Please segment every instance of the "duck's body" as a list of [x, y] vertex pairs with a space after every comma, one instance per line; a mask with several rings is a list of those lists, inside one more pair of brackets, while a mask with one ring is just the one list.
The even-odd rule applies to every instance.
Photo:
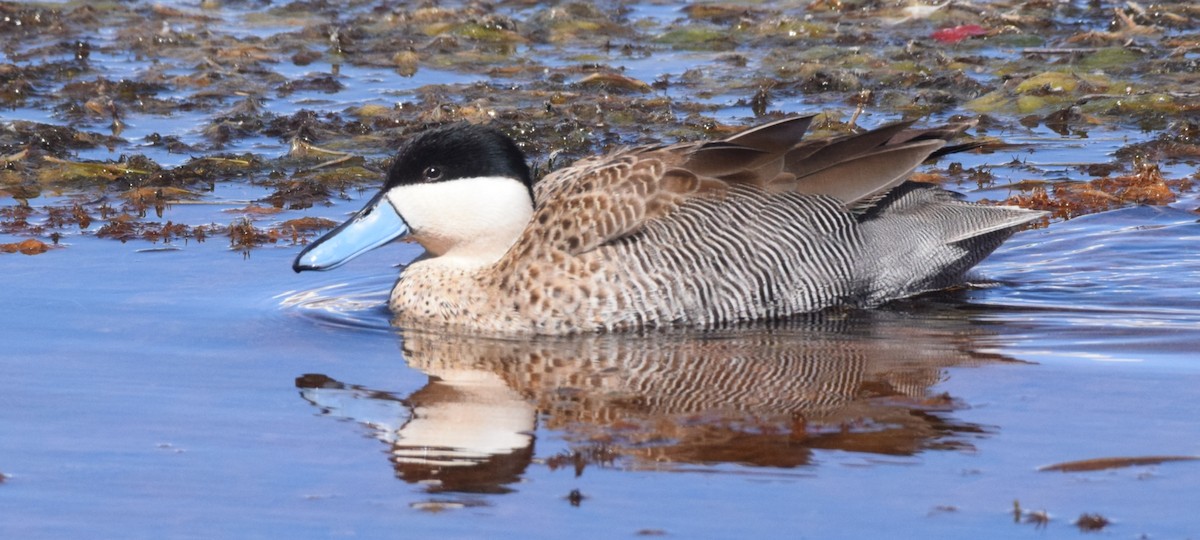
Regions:
[[[401, 233], [409, 231], [433, 256], [406, 267], [388, 303], [400, 326], [437, 327], [500, 334], [568, 334], [682, 325], [707, 326], [781, 317], [839, 306], [868, 306], [952, 285], [1024, 223], [1041, 216], [1040, 212], [967, 203], [932, 185], [904, 182], [911, 170], [942, 147], [952, 130], [915, 131], [898, 124], [843, 139], [800, 141], [810, 118], [789, 118], [715, 142], [636, 148], [582, 160], [532, 185], [516, 146], [492, 129], [462, 124], [421, 135], [406, 145], [391, 172], [386, 190], [354, 219], [307, 248], [296, 261], [296, 270], [330, 268], [397, 235], [362, 238], [355, 223], [386, 219], [374, 210], [395, 210]], [[460, 166], [447, 161], [477, 154], [487, 156]]]

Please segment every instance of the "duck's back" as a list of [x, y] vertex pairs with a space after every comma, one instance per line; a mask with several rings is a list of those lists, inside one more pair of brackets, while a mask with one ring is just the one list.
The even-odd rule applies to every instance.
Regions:
[[629, 150], [616, 155], [584, 161], [548, 177], [539, 187], [532, 224], [502, 260], [479, 276], [483, 288], [488, 289], [495, 315], [512, 321], [512, 331], [559, 334], [674, 325], [706, 326], [780, 317], [841, 305], [868, 306], [953, 284], [1023, 224], [1042, 215], [1028, 210], [970, 204], [935, 186], [904, 181], [917, 165], [944, 147], [947, 130], [916, 131], [901, 123], [843, 139], [800, 142], [808, 119], [790, 119], [715, 142]]

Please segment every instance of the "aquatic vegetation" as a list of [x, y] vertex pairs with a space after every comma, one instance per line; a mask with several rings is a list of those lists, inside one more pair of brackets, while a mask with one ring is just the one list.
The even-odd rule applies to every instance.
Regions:
[[1025, 194], [1015, 195], [1005, 200], [1005, 204], [1015, 204], [1023, 207], [1049, 211], [1052, 218], [1065, 220], [1122, 206], [1135, 204], [1164, 205], [1176, 201], [1176, 193], [1192, 189], [1193, 182], [1188, 179], [1168, 180], [1163, 177], [1157, 165], [1139, 164], [1133, 174], [1117, 176], [1107, 176], [1086, 182], [1061, 182], [1048, 186], [1035, 186]]
[[[293, 212], [328, 203], [378, 179], [396, 145], [411, 133], [453, 121], [494, 122], [517, 139], [542, 174], [571, 159], [623, 146], [711, 137], [785, 112], [820, 112], [831, 121], [814, 127], [817, 135], [852, 132], [864, 118], [872, 125], [899, 117], [965, 115], [980, 126], [970, 135], [1000, 139], [1046, 129], [1070, 138], [1099, 132], [1142, 131], [1112, 157], [1090, 156], [1091, 168], [1113, 167], [1086, 183], [1058, 183], [1009, 197], [1008, 202], [1058, 210], [1060, 220], [1127, 204], [1164, 204], [1193, 188], [1192, 181], [1126, 173], [1133, 162], [1158, 164], [1164, 170], [1200, 155], [1186, 126], [1196, 126], [1200, 98], [1187, 84], [1197, 69], [1196, 9], [1185, 1], [1167, 1], [1146, 10], [1134, 2], [1113, 9], [1104, 5], [996, 0], [969, 6], [950, 3], [904, 6], [842, 1], [696, 4], [656, 17], [613, 5], [573, 2], [549, 6], [460, 4], [419, 8], [358, 0], [345, 3], [293, 3], [255, 12], [213, 4], [194, 8], [143, 3], [55, 4], [2, 3], [4, 59], [0, 63], [0, 104], [26, 111], [0, 128], [0, 204], [32, 205], [22, 226], [7, 218], [5, 230], [25, 234], [96, 234], [107, 225], [105, 237], [130, 239], [110, 217], [63, 220], [72, 208], [96, 215], [101, 204], [115, 204], [133, 220], [172, 218], [174, 202], [209, 202], [218, 183], [243, 183], [273, 190], [259, 200], [280, 211], [255, 219], [299, 219]], [[288, 146], [287, 152], [255, 149], [270, 141]]]
[[616, 73], [592, 73], [579, 80], [576, 84], [582, 88], [595, 87], [612, 92], [633, 91], [646, 93], [652, 90], [650, 85], [642, 81]]
[[1136, 457], [1124, 457], [1100, 458], [1059, 463], [1038, 468], [1039, 471], [1075, 472], [1086, 472], [1138, 466], [1157, 465], [1163, 463], [1200, 460], [1199, 456], [1140, 456]]
[[732, 50], [737, 44], [725, 31], [715, 28], [693, 27], [687, 27], [670, 30], [655, 38], [654, 42], [678, 49], [693, 50]]
[[1095, 513], [1084, 513], [1075, 521], [1075, 525], [1083, 532], [1096, 532], [1101, 530], [1108, 526], [1111, 522], [1102, 515]]
[[37, 239], [28, 239], [23, 241], [14, 243], [4, 243], [0, 244], [0, 253], [19, 253], [27, 255], [35, 255], [44, 253], [50, 249], [49, 246]]
[[110, 220], [95, 231], [97, 237], [117, 240], [123, 243], [135, 240], [141, 240], [156, 243], [169, 243], [177, 239], [186, 241], [193, 239], [200, 243], [204, 241], [211, 235], [220, 231], [219, 227], [209, 225], [191, 226], [168, 221], [164, 223], [139, 220], [128, 214], [122, 214]]

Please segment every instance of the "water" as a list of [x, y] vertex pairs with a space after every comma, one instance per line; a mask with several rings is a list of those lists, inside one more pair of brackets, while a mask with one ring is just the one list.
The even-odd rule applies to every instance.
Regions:
[[[258, 249], [247, 259], [214, 241], [151, 254], [90, 237], [36, 258], [0, 258], [7, 281], [23, 285], [6, 291], [0, 323], [5, 330], [5, 389], [0, 415], [5, 537], [272, 537], [385, 536], [403, 530], [448, 537], [618, 535], [660, 530], [673, 536], [858, 537], [888, 528], [937, 537], [1079, 534], [1068, 522], [1084, 512], [1109, 516], [1118, 532], [1182, 538], [1195, 533], [1196, 522], [1175, 510], [1194, 496], [1200, 467], [1187, 462], [1080, 473], [1038, 473], [1037, 466], [1096, 457], [1197, 454], [1200, 430], [1189, 412], [1200, 378], [1192, 353], [1200, 337], [1196, 292], [1186, 286], [1200, 269], [1200, 256], [1175, 249], [1200, 229], [1186, 212], [1135, 207], [1020, 235], [979, 269], [998, 285], [905, 302], [880, 311], [763, 329], [713, 334], [500, 343], [389, 332], [382, 294], [392, 278], [389, 263], [416, 255], [410, 245], [389, 246], [333, 274], [293, 276], [286, 268], [294, 249]], [[1043, 532], [1011, 521], [1013, 500], [1029, 510], [1048, 510], [1053, 519]], [[1062, 245], [1100, 245], [1065, 274]], [[1170, 265], [1157, 290], [1143, 270]], [[572, 451], [592, 456], [577, 476]], [[807, 436], [795, 436], [796, 417], [808, 419]], [[573, 489], [585, 497], [576, 508], [566, 500]], [[454, 463], [439, 474], [431, 462]]]
[[[1077, 538], [1079, 516], [1096, 513], [1112, 521], [1099, 535], [1122, 538], [1198, 538], [1200, 460], [1068, 473], [1038, 471], [1046, 465], [1107, 457], [1200, 456], [1200, 426], [1192, 405], [1200, 399], [1200, 267], [1198, 201], [1190, 191], [1169, 207], [1130, 206], [1022, 232], [979, 266], [969, 287], [894, 303], [874, 311], [839, 313], [723, 331], [511, 341], [430, 335], [390, 327], [385, 302], [399, 266], [420, 255], [413, 244], [394, 243], [331, 273], [295, 275], [289, 267], [300, 247], [286, 241], [242, 253], [223, 237], [155, 244], [98, 239], [91, 228], [62, 236], [64, 247], [36, 256], [0, 253], [0, 538], [494, 538], [613, 538], [660, 535], [678, 538]], [[997, 187], [958, 186], [971, 198], [1001, 199], [1013, 191], [1004, 180], [1028, 177], [1087, 179], [1073, 164], [1106, 161], [1117, 148], [1154, 136], [1122, 126], [1096, 126], [1086, 139], [1039, 129], [998, 135], [1030, 147], [955, 157], [967, 167], [986, 166], [998, 176]], [[264, 100], [264, 111], [277, 115], [411, 101], [425, 84], [465, 86], [497, 78], [453, 69], [422, 68], [414, 78], [380, 67], [338, 64], [341, 92], [303, 91]], [[169, 167], [192, 157], [143, 145], [146, 134], [172, 134], [204, 154], [211, 150], [198, 128], [237, 97], [216, 108], [126, 116], [125, 145], [78, 152], [76, 159], [104, 160], [137, 151]], [[245, 205], [271, 192], [255, 182], [218, 182], [200, 203], [169, 206], [163, 218], [193, 225], [234, 222]], [[721, 53], [656, 51], [650, 58], [611, 59], [635, 79], [677, 78], [695, 62], [714, 62]], [[652, 95], [704, 104], [721, 121], [750, 123], [739, 91], [692, 96], [690, 88], [671, 86]], [[270, 25], [238, 21], [253, 10], [233, 6], [211, 29], [243, 37], [294, 31], [305, 23]], [[318, 215], [340, 221], [373, 193], [352, 190], [329, 206], [279, 212], [271, 221]], [[96, 69], [111, 80], [138, 76], [147, 64], [137, 57], [96, 52]], [[223, 151], [282, 156], [287, 141], [259, 136], [233, 140]], [[657, 28], [683, 19], [670, 5], [636, 5], [626, 16]], [[274, 72], [292, 79], [335, 72], [334, 63], [273, 64]], [[2, 119], [68, 123], [36, 102], [3, 113]], [[819, 99], [796, 94], [773, 105], [796, 113], [820, 110]], [[531, 48], [558, 67], [581, 51], [557, 45]], [[29, 202], [36, 207], [65, 204], [80, 193], [47, 193]], [[1194, 162], [1163, 162], [1172, 179], [1194, 173]], [[92, 118], [76, 122], [88, 131], [108, 132], [108, 121]], [[868, 110], [860, 122], [874, 126], [896, 115]], [[25, 236], [0, 234], [2, 244]]]

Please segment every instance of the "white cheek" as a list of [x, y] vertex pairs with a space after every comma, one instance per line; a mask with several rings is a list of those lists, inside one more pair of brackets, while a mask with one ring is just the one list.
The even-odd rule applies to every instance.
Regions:
[[499, 177], [478, 177], [426, 184], [403, 185], [391, 189], [385, 197], [411, 227], [415, 238], [428, 243], [425, 248], [440, 252], [465, 244], [506, 242], [511, 243], [527, 224], [532, 214], [532, 205], [528, 190], [524, 184], [511, 178]]

